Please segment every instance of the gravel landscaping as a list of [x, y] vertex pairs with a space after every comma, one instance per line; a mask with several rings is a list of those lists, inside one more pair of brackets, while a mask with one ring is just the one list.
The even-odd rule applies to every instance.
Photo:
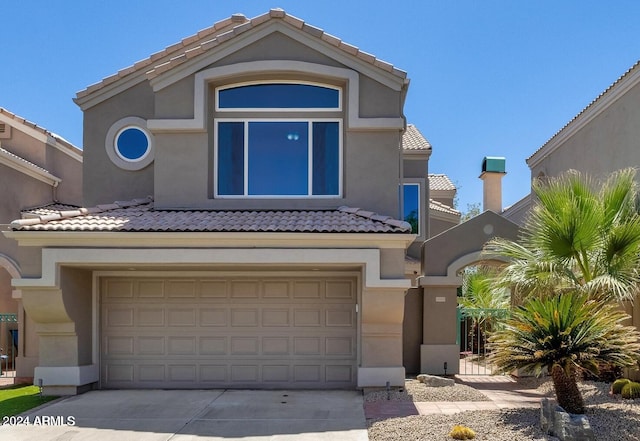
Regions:
[[[423, 402], [446, 401], [487, 401], [489, 400], [485, 395], [474, 389], [465, 385], [457, 384], [453, 386], [441, 387], [428, 387], [416, 380], [408, 378], [405, 382], [405, 388], [401, 391], [396, 389], [389, 392], [389, 399], [393, 401], [408, 401]], [[366, 393], [363, 400], [369, 402], [387, 400], [388, 395], [386, 390]]]
[[[502, 441], [556, 440], [557, 438], [545, 435], [539, 428], [540, 409], [511, 409], [499, 411], [469, 411], [451, 415], [425, 415], [369, 421], [369, 440], [376, 441], [416, 440], [450, 441], [449, 433], [454, 425], [460, 424], [472, 428], [476, 433], [475, 440]], [[609, 441], [640, 441], [640, 400], [624, 400], [609, 395], [609, 383], [585, 382], [580, 385], [587, 407], [587, 416], [598, 440]], [[414, 401], [429, 401], [423, 398], [422, 391], [414, 392], [414, 388], [408, 379], [406, 397], [412, 396]], [[449, 389], [451, 395], [443, 400], [438, 398], [431, 401], [460, 401], [458, 393], [461, 389], [454, 387], [432, 389]], [[538, 390], [545, 395], [554, 396], [550, 380], [539, 385]], [[386, 390], [382, 399], [379, 392], [365, 395], [365, 400], [386, 399]], [[424, 393], [424, 397], [439, 396], [442, 391], [429, 391]], [[403, 394], [397, 393], [399, 397]]]

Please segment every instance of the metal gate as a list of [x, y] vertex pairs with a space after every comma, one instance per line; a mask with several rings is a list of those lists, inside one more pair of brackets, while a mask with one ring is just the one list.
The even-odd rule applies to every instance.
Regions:
[[17, 324], [17, 314], [7, 313], [0, 313], [0, 377], [15, 376], [15, 359], [17, 354], [18, 342], [18, 333], [17, 329], [12, 329], [16, 326], [12, 325], [10, 330], [10, 324]]
[[509, 317], [510, 309], [492, 309], [466, 308], [458, 307], [457, 312], [458, 323], [457, 332], [457, 343], [460, 349], [460, 358], [459, 375], [491, 375], [495, 374], [495, 367], [488, 362], [489, 349], [487, 347], [488, 338], [493, 330], [495, 330], [505, 319]]

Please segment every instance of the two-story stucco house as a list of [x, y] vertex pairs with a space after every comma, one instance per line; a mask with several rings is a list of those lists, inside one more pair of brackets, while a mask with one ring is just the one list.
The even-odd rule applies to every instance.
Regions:
[[[0, 108], [0, 202], [0, 224], [4, 230], [11, 221], [20, 217], [23, 210], [55, 204], [60, 208], [68, 204], [72, 207], [81, 204], [82, 178], [82, 151], [62, 138], [4, 108]], [[34, 324], [25, 314], [20, 301], [21, 291], [11, 287], [11, 279], [18, 279], [25, 274], [26, 262], [40, 262], [39, 250], [20, 248], [16, 242], [0, 235], [0, 345], [6, 358], [0, 369], [17, 366], [18, 376], [31, 377], [38, 358], [38, 340]]]
[[[35, 324], [39, 342], [39, 360], [33, 380], [43, 382], [45, 393], [72, 394], [91, 388], [202, 388], [215, 387], [290, 388], [348, 388], [404, 384], [402, 337], [404, 295], [411, 282], [405, 278], [405, 250], [427, 229], [424, 217], [417, 232], [402, 217], [404, 102], [409, 82], [403, 71], [278, 9], [254, 18], [236, 14], [79, 92], [75, 100], [84, 112], [84, 206], [92, 208], [63, 211], [13, 222], [7, 236], [26, 249], [43, 253], [13, 283], [21, 291], [23, 307]], [[429, 148], [416, 157], [426, 177]], [[429, 201], [425, 177], [419, 190], [420, 201]]]

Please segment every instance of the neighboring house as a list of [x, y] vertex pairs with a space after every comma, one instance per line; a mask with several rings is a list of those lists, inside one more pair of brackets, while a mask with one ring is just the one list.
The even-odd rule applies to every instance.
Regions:
[[[11, 221], [20, 217], [22, 210], [62, 203], [75, 205], [81, 203], [82, 179], [82, 151], [59, 136], [0, 107], [0, 187], [2, 191], [0, 198], [0, 223], [5, 231]], [[0, 345], [7, 356], [17, 355], [17, 377], [33, 377], [33, 371], [38, 359], [38, 340], [33, 322], [25, 314], [20, 301], [21, 291], [11, 287], [11, 279], [39, 276], [40, 256], [36, 249], [20, 248], [15, 241], [0, 235], [0, 321]], [[18, 336], [8, 335], [16, 330]], [[13, 314], [17, 318], [17, 322], [13, 322]]]
[[[640, 60], [626, 72], [533, 154], [526, 160], [531, 172], [531, 178], [555, 177], [571, 169], [577, 170], [593, 176], [604, 178], [609, 174], [620, 169], [640, 166]], [[533, 197], [529, 194], [512, 206], [503, 211], [502, 216], [519, 224], [523, 223], [533, 202]], [[631, 315], [633, 324], [640, 329], [640, 302], [636, 301], [633, 305], [627, 303], [626, 312]]]
[[201, 388], [224, 387], [281, 388], [348, 388], [404, 384], [402, 337], [404, 298], [411, 282], [405, 278], [405, 250], [428, 229], [423, 218], [416, 236], [402, 217], [403, 176], [421, 184], [422, 200], [428, 200], [425, 178], [430, 150], [414, 152], [402, 148], [406, 124], [402, 109], [409, 82], [405, 72], [278, 9], [252, 19], [236, 14], [79, 92], [75, 100], [84, 112], [84, 206], [92, 208], [46, 214], [13, 222], [6, 236], [17, 241], [21, 249], [43, 254], [13, 286], [21, 291], [24, 308], [37, 325], [41, 355], [34, 376], [48, 394], [74, 394], [92, 388]]
[[457, 189], [448, 176], [441, 174], [429, 174], [430, 200], [430, 211], [429, 220], [430, 224], [428, 237], [433, 237], [443, 232], [460, 223], [461, 217], [461, 213], [454, 206], [454, 200], [456, 196]]
[[407, 251], [406, 264], [406, 276], [414, 281], [420, 270], [420, 251], [422, 243], [427, 239], [444, 231], [460, 223], [461, 213], [453, 207], [456, 190], [454, 185], [445, 174], [428, 174], [428, 161], [432, 152], [432, 145], [413, 124], [408, 124], [402, 140], [403, 152], [403, 174], [404, 178], [402, 198], [403, 210], [403, 219], [412, 225], [412, 232], [418, 235]]
[[[533, 154], [526, 160], [531, 172], [531, 178], [558, 176], [571, 168], [595, 176], [604, 177], [608, 174], [620, 169], [640, 165], [640, 61], [635, 64]], [[532, 203], [530, 195], [526, 195], [523, 199], [503, 211], [502, 216], [521, 224]]]

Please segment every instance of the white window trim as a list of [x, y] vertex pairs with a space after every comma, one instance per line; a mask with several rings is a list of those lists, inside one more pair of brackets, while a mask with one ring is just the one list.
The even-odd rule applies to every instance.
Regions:
[[[206, 132], [207, 98], [207, 89], [210, 82], [224, 80], [246, 74], [255, 73], [263, 74], [284, 72], [310, 74], [346, 81], [346, 98], [348, 105], [345, 114], [345, 122], [347, 130], [388, 130], [402, 129], [406, 126], [404, 118], [376, 118], [360, 117], [359, 99], [360, 95], [359, 74], [354, 70], [306, 62], [287, 60], [265, 60], [239, 63], [206, 69], [196, 73], [194, 77], [194, 105], [192, 118], [182, 119], [150, 119], [147, 126], [151, 132], [176, 132], [181, 131]], [[153, 83], [154, 92], [165, 87], [164, 83]], [[400, 90], [405, 86], [397, 85], [394, 89]]]
[[[129, 116], [121, 119], [112, 124], [107, 133], [105, 140], [105, 149], [108, 156], [112, 163], [123, 170], [134, 171], [140, 170], [146, 167], [153, 162], [155, 154], [155, 144], [153, 135], [148, 130], [146, 120], [135, 116]], [[121, 156], [115, 144], [118, 136], [121, 132], [128, 128], [136, 128], [141, 130], [147, 137], [149, 144], [147, 151], [144, 156], [139, 159], [135, 160], [126, 159]]]
[[[254, 81], [235, 83], [215, 88], [215, 110], [219, 112], [245, 112], [249, 111], [256, 112], [331, 112], [342, 111], [342, 88], [338, 86], [317, 82], [297, 80], [262, 80], [258, 81]], [[227, 107], [223, 108], [219, 107], [219, 95], [220, 91], [247, 86], [256, 85], [268, 85], [270, 84], [310, 85], [338, 91], [338, 106], [329, 108], [255, 108]]]
[[[343, 126], [343, 122], [341, 118], [215, 118], [214, 124], [214, 198], [223, 199], [331, 199], [342, 198], [343, 190], [343, 138], [342, 134]], [[248, 145], [249, 141], [248, 128], [250, 122], [305, 122], [309, 124], [308, 151], [308, 166], [307, 195], [252, 195], [248, 194]], [[244, 177], [244, 195], [221, 195], [218, 191], [218, 124], [221, 122], [244, 122]], [[338, 123], [339, 136], [338, 145], [339, 150], [338, 154], [339, 158], [338, 183], [338, 194], [334, 195], [312, 195], [313, 179], [313, 122], [334, 122]]]
[[[152, 143], [150, 135], [148, 132], [138, 125], [129, 124], [121, 128], [117, 133], [114, 138], [114, 148], [115, 152], [121, 160], [131, 163], [137, 163], [144, 160], [147, 156], [151, 154], [152, 147]], [[121, 134], [128, 129], [136, 129], [140, 131], [145, 137], [147, 141], [147, 148], [144, 154], [140, 158], [134, 159], [124, 157], [118, 148], [117, 142]]]

